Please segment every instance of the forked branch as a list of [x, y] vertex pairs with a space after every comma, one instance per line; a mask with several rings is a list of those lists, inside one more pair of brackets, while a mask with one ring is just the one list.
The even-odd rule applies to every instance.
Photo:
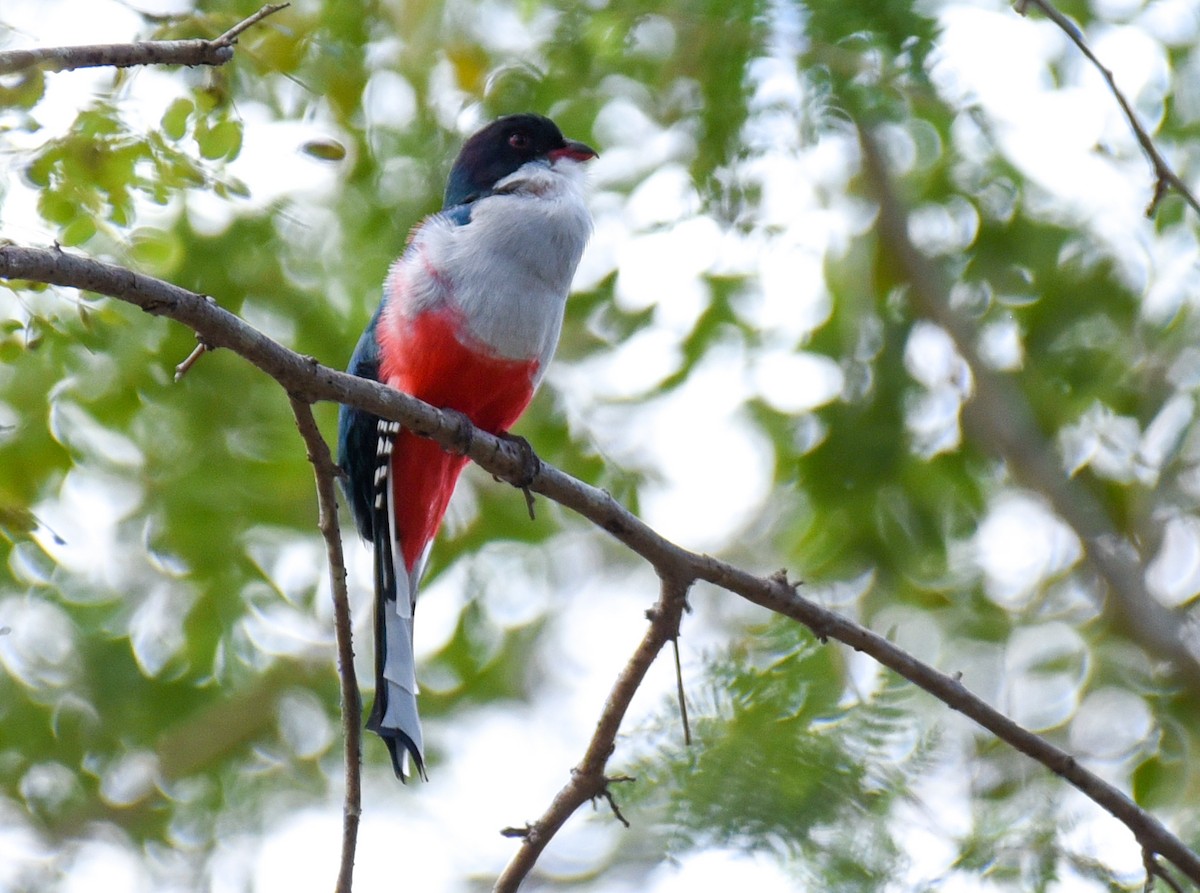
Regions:
[[0, 53], [0, 75], [15, 73], [37, 68], [47, 71], [60, 71], [94, 67], [112, 67], [121, 68], [149, 65], [221, 66], [233, 57], [234, 45], [241, 34], [267, 17], [287, 7], [289, 2], [265, 6], [215, 39], [197, 39], [162, 41], [144, 41], [120, 44], [89, 45], [4, 51]]
[[[89, 290], [131, 303], [155, 315], [167, 316], [190, 327], [210, 347], [231, 349], [275, 379], [290, 395], [303, 401], [329, 400], [355, 406], [404, 425], [409, 430], [455, 451], [468, 443], [467, 456], [489, 472], [516, 485], [524, 485], [589, 519], [650, 563], [673, 587], [686, 589], [687, 581], [704, 580], [810, 628], [818, 637], [835, 639], [874, 658], [1062, 777], [1127, 826], [1144, 850], [1163, 856], [1192, 881], [1200, 885], [1200, 858], [1169, 830], [1117, 788], [1082, 767], [1073, 757], [1017, 724], [966, 689], [959, 680], [933, 669], [881, 636], [802, 597], [782, 573], [762, 577], [706, 555], [690, 552], [667, 540], [603, 492], [543, 462], [530, 481], [528, 459], [516, 445], [471, 426], [462, 415], [443, 412], [399, 391], [322, 366], [281, 346], [203, 296], [126, 269], [50, 249], [38, 249], [0, 245], [0, 278], [35, 281]], [[592, 796], [603, 793], [593, 769], [600, 752], [609, 746], [606, 735], [595, 739], [581, 765], [588, 768], [586, 791]], [[665, 632], [654, 624], [639, 651], [662, 648]], [[561, 822], [539, 829], [541, 847]], [[577, 793], [553, 812], [570, 815]], [[619, 724], [621, 697], [609, 698]], [[624, 692], [632, 678], [618, 680], [613, 693]]]
[[617, 679], [607, 698], [594, 734], [580, 763], [571, 772], [571, 778], [555, 797], [543, 816], [517, 833], [501, 832], [522, 838], [522, 844], [493, 887], [494, 893], [513, 893], [528, 874], [548, 842], [576, 810], [590, 800], [604, 797], [618, 819], [628, 825], [618, 808], [610, 784], [622, 780], [608, 777], [605, 773], [607, 763], [614, 750], [616, 737], [629, 705], [655, 659], [666, 644], [677, 638], [691, 579], [663, 576], [659, 600], [647, 614], [650, 624], [641, 642]]

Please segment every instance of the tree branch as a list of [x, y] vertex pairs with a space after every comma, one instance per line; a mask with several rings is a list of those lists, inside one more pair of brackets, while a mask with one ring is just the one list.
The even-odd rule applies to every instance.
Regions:
[[493, 893], [513, 893], [528, 874], [548, 842], [574, 812], [585, 803], [603, 795], [619, 820], [628, 825], [620, 813], [609, 789], [610, 783], [616, 780], [606, 776], [604, 771], [608, 760], [615, 749], [615, 740], [626, 711], [655, 658], [666, 644], [676, 639], [691, 579], [663, 576], [659, 600], [647, 614], [650, 626], [641, 642], [617, 679], [607, 698], [595, 732], [581, 761], [571, 772], [570, 781], [559, 791], [542, 817], [518, 832], [508, 829], [503, 834], [522, 837], [522, 845], [494, 884]]
[[6, 51], [0, 53], [0, 75], [38, 68], [49, 71], [59, 71], [104, 66], [121, 68], [145, 65], [221, 66], [232, 58], [234, 45], [239, 35], [268, 16], [291, 5], [283, 3], [265, 6], [217, 38], [164, 41], [148, 41], [123, 44], [93, 45]]
[[[1130, 829], [1142, 848], [1165, 857], [1194, 882], [1200, 883], [1200, 857], [1122, 792], [1079, 765], [1072, 757], [1020, 726], [965, 689], [959, 681], [923, 663], [880, 636], [800, 596], [782, 572], [763, 578], [707, 555], [690, 552], [665, 539], [604, 492], [543, 463], [529, 481], [527, 456], [514, 444], [471, 426], [461, 414], [440, 411], [404, 393], [328, 368], [284, 348], [201, 295], [119, 267], [49, 249], [0, 245], [0, 278], [34, 281], [89, 290], [131, 303], [155, 315], [169, 317], [193, 329], [209, 346], [230, 348], [275, 379], [295, 398], [305, 401], [328, 400], [351, 405], [400, 423], [417, 435], [433, 439], [448, 450], [465, 454], [487, 471], [515, 485], [525, 485], [588, 519], [649, 562], [677, 590], [702, 579], [809, 627], [821, 639], [833, 638], [874, 658], [1068, 781]], [[613, 691], [623, 690], [621, 679]]]
[[1086, 42], [1078, 27], [1056, 8], [1050, 0], [1017, 0], [1015, 10], [1024, 16], [1030, 3], [1036, 6], [1064, 32], [1101, 74], [1121, 108], [1139, 144], [1153, 167], [1156, 180], [1152, 198], [1146, 209], [1146, 216], [1152, 217], [1168, 189], [1174, 189], [1196, 212], [1200, 214], [1200, 203], [1187, 186], [1168, 164], [1141, 123], [1131, 105], [1117, 85], [1111, 70], [1104, 66]]
[[358, 828], [361, 814], [361, 726], [362, 708], [354, 664], [351, 614], [346, 583], [347, 578], [337, 513], [336, 480], [338, 469], [320, 432], [307, 402], [291, 396], [290, 401], [299, 432], [306, 444], [309, 461], [313, 465], [319, 506], [318, 527], [325, 540], [333, 605], [341, 698], [341, 710], [344, 741], [344, 793], [342, 853], [339, 874], [335, 890], [339, 893], [351, 893]]

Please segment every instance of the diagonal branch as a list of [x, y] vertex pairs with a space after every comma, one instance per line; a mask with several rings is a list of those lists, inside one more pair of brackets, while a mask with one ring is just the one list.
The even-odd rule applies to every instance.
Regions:
[[514, 444], [472, 427], [462, 414], [444, 412], [380, 384], [338, 372], [288, 350], [203, 296], [127, 269], [68, 254], [59, 249], [37, 249], [0, 244], [0, 279], [28, 280], [89, 290], [130, 303], [152, 314], [169, 317], [193, 329], [207, 345], [231, 349], [278, 381], [294, 398], [306, 401], [328, 400], [351, 405], [400, 423], [417, 435], [433, 439], [448, 450], [465, 454], [488, 472], [518, 486], [524, 485], [585, 517], [649, 562], [663, 579], [678, 582], [704, 580], [810, 628], [821, 640], [833, 638], [875, 659], [1063, 778], [1128, 827], [1143, 849], [1171, 861], [1181, 873], [1200, 885], [1200, 857], [1119, 789], [1082, 767], [1073, 757], [1021, 727], [969, 691], [957, 679], [935, 670], [879, 635], [800, 596], [782, 572], [764, 578], [714, 558], [686, 550], [661, 536], [602, 490], [586, 484], [543, 462], [529, 481], [527, 455]]
[[221, 66], [233, 57], [233, 48], [239, 35], [267, 17], [287, 7], [289, 3], [266, 5], [215, 39], [198, 39], [163, 41], [146, 41], [121, 44], [93, 45], [6, 51], [0, 53], [0, 75], [36, 68], [52, 72], [92, 67], [114, 67], [121, 68], [145, 65]]
[[618, 819], [625, 824], [608, 787], [616, 780], [605, 775], [606, 765], [615, 748], [615, 740], [626, 711], [654, 660], [665, 645], [676, 639], [691, 580], [663, 575], [658, 603], [647, 613], [651, 626], [617, 679], [607, 698], [595, 731], [582, 760], [571, 772], [571, 778], [555, 797], [542, 817], [519, 831], [508, 829], [501, 833], [522, 838], [521, 846], [495, 883], [492, 893], [513, 893], [528, 874], [548, 842], [576, 810], [590, 800], [605, 796]]
[[361, 725], [362, 709], [354, 663], [351, 614], [346, 583], [347, 578], [338, 519], [335, 479], [339, 471], [317, 426], [309, 403], [291, 396], [290, 400], [298, 429], [306, 445], [309, 460], [314, 469], [319, 508], [318, 527], [325, 540], [333, 605], [341, 697], [341, 709], [344, 743], [345, 786], [341, 864], [335, 893], [351, 893], [358, 828], [361, 814]]
[[1064, 32], [1101, 74], [1121, 108], [1139, 144], [1153, 167], [1156, 180], [1152, 199], [1146, 210], [1146, 216], [1152, 217], [1169, 189], [1174, 189], [1196, 212], [1200, 214], [1200, 203], [1163, 157], [1127, 99], [1117, 85], [1111, 71], [1099, 59], [1086, 42], [1078, 27], [1073, 23], [1048, 0], [1017, 0], [1015, 10], [1024, 16], [1030, 3], [1036, 6]]

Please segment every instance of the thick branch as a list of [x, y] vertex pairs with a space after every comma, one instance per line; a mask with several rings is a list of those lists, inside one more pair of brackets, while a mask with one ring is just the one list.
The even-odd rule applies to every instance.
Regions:
[[1168, 164], [1141, 123], [1131, 105], [1117, 85], [1111, 70], [1104, 66], [1086, 42], [1080, 30], [1048, 0], [1018, 0], [1014, 7], [1023, 16], [1030, 2], [1036, 6], [1065, 33], [1101, 74], [1122, 110], [1139, 144], [1153, 167], [1156, 180], [1153, 196], [1146, 210], [1147, 216], [1153, 216], [1161, 200], [1169, 189], [1175, 189], [1196, 212], [1200, 213], [1200, 203], [1187, 186]]
[[668, 541], [620, 505], [608, 493], [588, 485], [543, 462], [531, 481], [527, 480], [528, 458], [518, 446], [471, 426], [461, 414], [443, 412], [382, 385], [328, 369], [279, 345], [203, 296], [128, 270], [67, 254], [57, 249], [36, 249], [0, 245], [0, 278], [29, 280], [89, 290], [123, 300], [156, 315], [167, 316], [190, 327], [210, 346], [230, 348], [277, 380], [293, 396], [305, 401], [328, 400], [352, 405], [399, 423], [457, 453], [468, 443], [466, 455], [490, 473], [515, 484], [523, 484], [589, 519], [653, 565], [663, 579], [678, 581], [704, 580], [811, 628], [821, 639], [833, 638], [867, 654], [1064, 778], [1129, 827], [1142, 847], [1173, 862], [1187, 877], [1200, 884], [1200, 858], [1119, 790], [1081, 767], [1073, 758], [1018, 725], [965, 689], [958, 680], [929, 667], [882, 637], [799, 596], [782, 573], [763, 578], [706, 555], [690, 552]]
[[17, 72], [36, 67], [49, 71], [70, 70], [91, 67], [114, 67], [121, 68], [145, 65], [221, 66], [232, 58], [237, 37], [247, 29], [268, 16], [288, 6], [283, 4], [265, 6], [217, 38], [167, 41], [150, 41], [121, 44], [95, 45], [19, 50], [0, 52], [0, 75]]
[[643, 639], [610, 691], [596, 729], [580, 764], [572, 770], [570, 781], [559, 791], [542, 817], [512, 836], [521, 836], [523, 843], [494, 885], [493, 893], [513, 893], [527, 875], [551, 838], [581, 805], [604, 795], [616, 809], [607, 788], [612, 780], [605, 775], [605, 767], [615, 747], [615, 740], [627, 709], [655, 658], [666, 644], [677, 637], [690, 580], [663, 576], [660, 599], [648, 614], [651, 623]]
[[361, 725], [362, 709], [354, 663], [351, 614], [346, 583], [347, 578], [338, 519], [335, 481], [338, 469], [318, 428], [308, 403], [293, 397], [291, 403], [298, 429], [306, 445], [309, 460], [314, 469], [319, 510], [318, 526], [325, 540], [334, 613], [339, 678], [341, 689], [345, 787], [341, 862], [336, 888], [337, 893], [351, 893], [357, 837], [361, 811]]

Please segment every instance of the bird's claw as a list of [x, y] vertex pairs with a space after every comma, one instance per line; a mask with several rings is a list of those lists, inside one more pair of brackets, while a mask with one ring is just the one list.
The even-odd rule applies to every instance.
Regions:
[[454, 451], [464, 456], [468, 454], [474, 442], [474, 424], [468, 415], [462, 412], [451, 408], [443, 408], [441, 411], [456, 420]]
[[498, 436], [502, 439], [512, 443], [516, 446], [521, 454], [522, 467], [521, 476], [512, 482], [520, 489], [526, 489], [531, 486], [541, 469], [541, 462], [527, 439], [519, 435], [512, 434], [508, 432], [501, 432]]
[[531, 520], [536, 520], [535, 511], [535, 501], [530, 487], [541, 470], [541, 461], [526, 438], [506, 432], [502, 432], [497, 436], [516, 445], [521, 455], [522, 467], [520, 476], [512, 481], [513, 485], [522, 490], [525, 496], [529, 516]]

